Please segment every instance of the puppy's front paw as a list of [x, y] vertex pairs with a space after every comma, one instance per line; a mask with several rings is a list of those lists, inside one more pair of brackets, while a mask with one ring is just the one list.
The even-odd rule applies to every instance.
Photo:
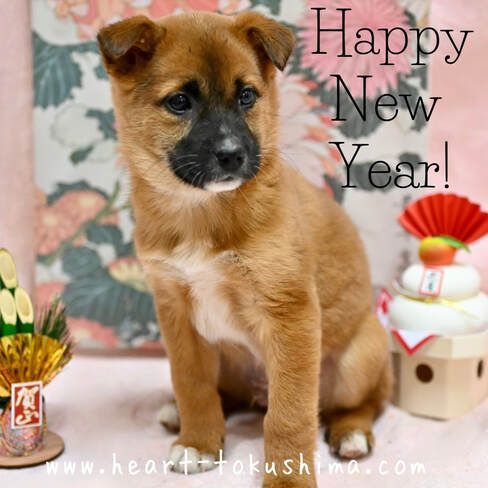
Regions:
[[164, 426], [167, 430], [173, 433], [179, 432], [180, 428], [180, 421], [179, 414], [177, 406], [175, 402], [168, 402], [162, 406], [158, 414], [157, 418], [160, 424]]
[[358, 429], [352, 431], [341, 437], [337, 445], [335, 446], [330, 445], [338, 456], [345, 459], [358, 459], [365, 456], [370, 452], [373, 442], [372, 434], [367, 434]]
[[179, 473], [188, 474], [193, 474], [208, 471], [216, 468], [217, 464], [215, 463], [216, 459], [214, 455], [209, 453], [203, 453], [192, 447], [186, 447], [180, 444], [176, 444], [171, 447], [169, 459], [172, 463], [172, 470]]

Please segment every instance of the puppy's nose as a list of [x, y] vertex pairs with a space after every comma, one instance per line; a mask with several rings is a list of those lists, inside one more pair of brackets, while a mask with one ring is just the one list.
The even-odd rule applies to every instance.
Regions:
[[234, 171], [240, 168], [243, 164], [245, 160], [245, 154], [242, 148], [234, 150], [229, 151], [223, 150], [216, 152], [216, 156], [219, 164], [223, 169], [230, 171]]
[[245, 153], [244, 149], [241, 144], [235, 141], [224, 140], [216, 149], [215, 153], [218, 163], [224, 170], [229, 171], [235, 171], [243, 165], [245, 161]]

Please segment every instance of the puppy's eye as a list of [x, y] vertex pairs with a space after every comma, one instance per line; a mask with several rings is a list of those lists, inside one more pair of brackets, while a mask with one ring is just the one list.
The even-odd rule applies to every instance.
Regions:
[[253, 88], [249, 87], [245, 87], [240, 91], [238, 99], [239, 103], [240, 106], [244, 108], [250, 108], [255, 103], [257, 96], [256, 98], [256, 93]]
[[191, 109], [192, 106], [190, 98], [184, 93], [177, 93], [169, 96], [164, 102], [164, 104], [168, 110], [177, 115], [182, 115]]

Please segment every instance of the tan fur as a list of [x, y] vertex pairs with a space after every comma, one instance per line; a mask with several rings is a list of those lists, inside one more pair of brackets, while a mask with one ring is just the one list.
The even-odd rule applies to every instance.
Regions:
[[[121, 150], [129, 162], [135, 220], [135, 246], [154, 294], [158, 317], [171, 365], [173, 384], [181, 421], [178, 444], [214, 454], [223, 446], [225, 428], [219, 389], [229, 397], [251, 403], [254, 394], [249, 379], [252, 364], [264, 364], [269, 387], [268, 408], [264, 423], [266, 461], [282, 466], [283, 459], [294, 459], [297, 467], [300, 452], [311, 466], [320, 411], [328, 423], [328, 438], [334, 451], [347, 433], [360, 429], [372, 443], [371, 424], [390, 392], [391, 379], [385, 332], [371, 312], [371, 287], [364, 250], [354, 226], [336, 203], [282, 163], [277, 145], [278, 123], [278, 98], [275, 80], [275, 66], [282, 69], [293, 47], [293, 36], [285, 27], [256, 13], [247, 13], [232, 17], [201, 13], [169, 17], [154, 23], [141, 16], [103, 29], [98, 38], [112, 84]], [[248, 126], [261, 143], [261, 167], [256, 177], [234, 191], [215, 194], [196, 189], [180, 181], [167, 165], [167, 153], [189, 130], [188, 123], [169, 114], [156, 103], [186, 80], [196, 77], [208, 91], [207, 97], [216, 91], [225, 99], [233, 96], [234, 79], [239, 76], [258, 88], [262, 96], [247, 117]], [[264, 486], [315, 487], [315, 476], [265, 476]]]

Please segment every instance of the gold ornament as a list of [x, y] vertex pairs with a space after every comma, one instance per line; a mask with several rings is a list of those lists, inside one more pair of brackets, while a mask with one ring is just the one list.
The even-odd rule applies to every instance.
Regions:
[[44, 387], [52, 380], [70, 360], [72, 356], [70, 344], [62, 343], [45, 335], [21, 334], [17, 334], [0, 338], [0, 397], [9, 397], [12, 383], [35, 381], [42, 381]]

